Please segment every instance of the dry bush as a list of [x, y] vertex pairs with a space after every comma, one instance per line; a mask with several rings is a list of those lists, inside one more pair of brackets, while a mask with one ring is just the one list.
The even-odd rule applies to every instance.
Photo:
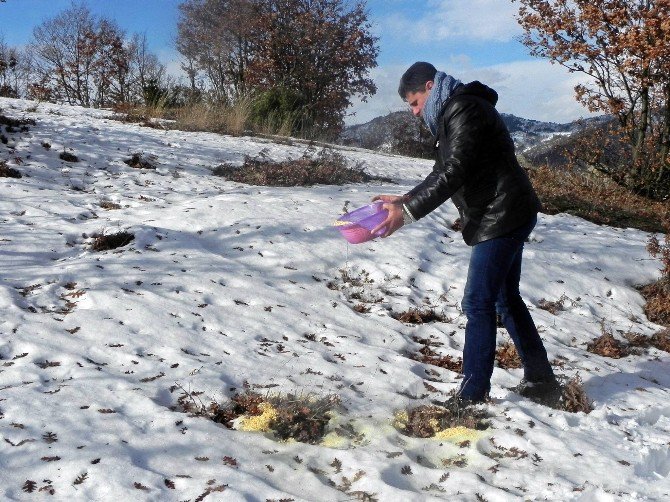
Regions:
[[651, 345], [658, 349], [666, 352], [670, 352], [670, 329], [666, 329], [652, 335], [651, 340]]
[[562, 295], [558, 300], [554, 301], [550, 301], [543, 298], [539, 300], [538, 304], [538, 308], [545, 310], [551, 313], [551, 314], [556, 315], [561, 311], [565, 311], [565, 305], [568, 301], [572, 301], [565, 295]]
[[217, 423], [221, 423], [228, 428], [232, 428], [234, 420], [244, 415], [251, 416], [257, 416], [263, 414], [260, 406], [264, 399], [260, 394], [249, 391], [242, 393], [237, 393], [231, 398], [230, 402], [223, 406], [212, 402], [208, 408], [200, 407], [191, 396], [186, 393], [182, 394], [178, 400], [184, 411], [197, 414], [204, 414], [208, 416]]
[[60, 153], [59, 158], [64, 161], [69, 162], [78, 162], [79, 158], [75, 155], [66, 151], [64, 151]]
[[661, 280], [655, 283], [640, 288], [640, 292], [646, 301], [644, 312], [650, 321], [666, 326], [670, 326], [670, 281]]
[[324, 148], [316, 156], [312, 156], [309, 150], [299, 159], [280, 161], [269, 160], [263, 150], [257, 157], [246, 156], [242, 166], [223, 164], [213, 170], [212, 174], [223, 177], [230, 181], [260, 186], [309, 186], [317, 184], [334, 185], [341, 185], [347, 183], [361, 183], [375, 180], [391, 182], [387, 179], [368, 175], [358, 165], [355, 169], [347, 167], [346, 159], [337, 152]]
[[99, 204], [100, 207], [107, 210], [111, 210], [120, 209], [122, 206], [120, 204], [109, 201], [101, 201]]
[[564, 212], [578, 216], [598, 224], [605, 224], [610, 226], [626, 228], [631, 227], [653, 232], [663, 232], [663, 219], [670, 214], [670, 210], [667, 203], [654, 201], [634, 194], [607, 178], [596, 174], [566, 170], [552, 169], [548, 167], [540, 167], [527, 172], [543, 204], [543, 211], [548, 214], [554, 214]]
[[611, 332], [603, 332], [603, 334], [588, 344], [587, 345], [587, 351], [605, 357], [614, 358], [616, 359], [628, 356], [630, 354], [630, 350], [621, 342], [615, 338]]
[[497, 347], [495, 357], [499, 367], [505, 369], [521, 368], [523, 365], [515, 346], [511, 341], [507, 341]]
[[118, 248], [129, 244], [135, 237], [133, 233], [122, 231], [112, 234], [97, 234], [93, 235], [94, 239], [90, 247], [91, 251], [104, 251]]
[[428, 308], [423, 309], [419, 308], [411, 308], [406, 311], [397, 313], [395, 312], [391, 312], [391, 317], [403, 323], [410, 324], [422, 324], [432, 322], [449, 322], [448, 318], [442, 314], [436, 312], [434, 309]]
[[14, 132], [14, 128], [18, 128], [22, 132], [26, 132], [29, 130], [28, 125], [36, 125], [35, 119], [15, 119], [4, 115], [0, 115], [0, 125], [6, 125], [6, 132]]
[[156, 165], [151, 161], [155, 160], [154, 156], [149, 155], [149, 156], [139, 152], [137, 153], [133, 153], [130, 159], [123, 160], [124, 163], [133, 168], [140, 169], [156, 169]]
[[458, 373], [462, 372], [462, 358], [454, 358], [448, 355], [441, 355], [434, 351], [428, 346], [426, 345], [417, 352], [409, 355], [409, 357], [414, 360], [426, 364], [428, 364], [446, 369]]
[[202, 393], [188, 392], [184, 391], [178, 399], [178, 403], [182, 410], [195, 415], [205, 416], [218, 423], [222, 424], [228, 428], [232, 428], [236, 419], [245, 416], [259, 416], [263, 414], [265, 405], [271, 405], [273, 409], [272, 415], [267, 425], [277, 439], [284, 440], [293, 439], [297, 441], [312, 444], [318, 444], [326, 434], [332, 411], [338, 406], [340, 401], [338, 397], [333, 395], [318, 398], [307, 395], [284, 394], [270, 395], [263, 396], [255, 392], [249, 391], [235, 394], [228, 403], [221, 404], [213, 402], [208, 406], [204, 405], [198, 396]]
[[579, 375], [577, 375], [563, 384], [562, 387], [562, 394], [560, 403], [558, 408], [572, 413], [583, 412], [587, 414], [593, 410], [593, 404], [588, 397], [583, 387], [582, 381]]
[[647, 250], [652, 257], [660, 259], [662, 267], [661, 270], [661, 279], [656, 282], [640, 288], [640, 292], [645, 299], [646, 303], [644, 310], [648, 318], [653, 322], [666, 326], [670, 326], [670, 217], [664, 221], [664, 228], [666, 235], [662, 244], [655, 235], [651, 236], [647, 244]]
[[461, 426], [472, 429], [483, 430], [489, 427], [488, 418], [486, 411], [474, 405], [466, 405], [453, 398], [444, 403], [444, 406], [428, 405], [422, 405], [406, 410], [407, 419], [397, 422], [400, 432], [411, 437], [428, 438], [445, 429]]
[[6, 161], [0, 160], [0, 177], [13, 178], [19, 179], [23, 177], [20, 172], [16, 169], [7, 166]]

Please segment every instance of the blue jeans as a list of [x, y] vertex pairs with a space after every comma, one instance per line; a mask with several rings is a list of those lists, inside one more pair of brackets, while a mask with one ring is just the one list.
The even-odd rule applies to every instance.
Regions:
[[536, 216], [530, 222], [502, 236], [476, 244], [472, 249], [462, 306], [467, 318], [463, 356], [463, 369], [464, 377], [460, 392], [461, 399], [472, 401], [482, 401], [490, 390], [490, 381], [494, 365], [496, 345], [496, 313], [498, 313], [516, 348], [524, 365], [524, 378], [530, 381], [539, 381], [554, 378], [553, 372], [544, 347], [531, 316], [519, 292], [522, 257], [524, 242], [536, 224]]

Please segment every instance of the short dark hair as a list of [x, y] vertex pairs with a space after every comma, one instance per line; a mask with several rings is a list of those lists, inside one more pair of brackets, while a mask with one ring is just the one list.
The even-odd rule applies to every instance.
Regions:
[[399, 83], [398, 93], [403, 100], [406, 100], [406, 96], [408, 92], [417, 92], [423, 90], [426, 82], [433, 81], [437, 70], [432, 64], [425, 62], [416, 62], [410, 66], [402, 76]]

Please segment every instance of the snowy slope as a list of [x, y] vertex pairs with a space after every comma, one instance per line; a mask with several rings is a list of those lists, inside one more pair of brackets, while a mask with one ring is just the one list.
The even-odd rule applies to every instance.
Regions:
[[[433, 162], [352, 150], [342, 151], [352, 164], [363, 162], [368, 173], [392, 177], [398, 184], [292, 188], [252, 187], [213, 177], [209, 170], [224, 162], [238, 162], [263, 150], [275, 160], [301, 156], [305, 148], [254, 139], [151, 129], [109, 120], [110, 112], [0, 99], [2, 114], [36, 120], [28, 132], [7, 134], [10, 144], [0, 147], [0, 157], [25, 175], [22, 179], [0, 178], [0, 435], [0, 499], [7, 500], [269, 500], [322, 501], [365, 500], [364, 492], [381, 501], [468, 500], [667, 500], [670, 495], [670, 356], [654, 348], [616, 361], [588, 353], [585, 345], [606, 329], [650, 335], [661, 329], [643, 316], [643, 300], [633, 287], [659, 278], [659, 264], [645, 252], [646, 232], [598, 226], [568, 215], [542, 216], [527, 245], [522, 291], [560, 374], [580, 374], [596, 409], [588, 415], [560, 412], [531, 402], [508, 390], [521, 378], [521, 370], [494, 369], [490, 427], [471, 443], [404, 437], [391, 425], [395, 412], [440, 398], [460, 384], [456, 373], [419, 363], [407, 356], [421, 347], [414, 339], [436, 337], [441, 354], [461, 355], [465, 319], [459, 308], [470, 250], [449, 226], [458, 215], [450, 203], [388, 239], [350, 246], [330, 226], [346, 203], [350, 209], [365, 204], [376, 193], [403, 193], [427, 173]], [[336, 420], [354, 427], [358, 437], [330, 446], [275, 441], [270, 434], [236, 431], [173, 409], [182, 389], [202, 391], [202, 402], [225, 401], [246, 384], [257, 391], [340, 396], [343, 405]], [[389, 315], [414, 306], [431, 306], [448, 317], [448, 322], [406, 326]], [[129, 246], [101, 253], [87, 249], [94, 233], [134, 232], [136, 238]], [[134, 170], [122, 162], [137, 152], [154, 156], [157, 170]], [[554, 315], [537, 307], [542, 299], [553, 301], [565, 296], [566, 310]], [[358, 287], [343, 282], [343, 276], [373, 279]], [[79, 156], [80, 162], [64, 162], [58, 156], [64, 149]], [[359, 314], [353, 307], [366, 299], [371, 311]], [[104, 210], [100, 202], [119, 203], [120, 209]], [[33, 480], [34, 492], [23, 490]]]

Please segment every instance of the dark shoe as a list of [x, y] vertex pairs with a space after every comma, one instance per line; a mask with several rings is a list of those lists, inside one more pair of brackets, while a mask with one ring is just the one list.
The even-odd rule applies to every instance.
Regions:
[[555, 378], [538, 381], [529, 381], [524, 378], [514, 390], [521, 395], [535, 402], [548, 405], [557, 405], [562, 395], [562, 388], [559, 383]]

